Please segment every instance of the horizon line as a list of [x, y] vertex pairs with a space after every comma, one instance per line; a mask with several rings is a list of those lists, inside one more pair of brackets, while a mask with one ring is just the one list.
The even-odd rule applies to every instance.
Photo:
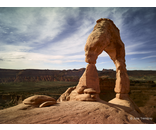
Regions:
[[[32, 68], [22, 69], [10, 69], [4, 68], [0, 68], [0, 70], [61, 70], [59, 71], [63, 70], [61, 71], [66, 70], [75, 70], [86, 69], [86, 68], [72, 69], [36, 69]], [[156, 70], [146, 69], [147, 70], [143, 69], [132, 69], [134, 70], [127, 69], [127, 71], [156, 71]], [[97, 68], [97, 71], [103, 71], [103, 69], [108, 70], [110, 70], [117, 71], [113, 69], [107, 69], [103, 68], [102, 70], [98, 70]]]

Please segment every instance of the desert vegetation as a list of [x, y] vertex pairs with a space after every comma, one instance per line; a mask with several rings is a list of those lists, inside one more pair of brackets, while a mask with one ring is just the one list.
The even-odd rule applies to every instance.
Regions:
[[72, 86], [74, 86], [78, 83], [76, 82], [58, 81], [39, 81], [37, 82], [17, 82], [1, 83], [0, 86], [0, 109], [2, 109], [16, 105], [22, 102], [24, 99], [33, 95], [46, 95], [51, 96], [56, 99], [69, 87]]

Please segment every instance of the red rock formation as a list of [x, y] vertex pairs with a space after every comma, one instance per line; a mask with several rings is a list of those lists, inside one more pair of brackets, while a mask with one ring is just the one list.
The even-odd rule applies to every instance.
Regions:
[[[99, 79], [96, 67], [94, 64], [88, 64], [84, 72], [79, 81], [78, 86], [77, 84], [76, 88], [72, 89], [72, 91], [66, 91], [63, 95], [62, 94], [58, 100], [58, 102], [65, 101], [75, 101], [73, 100], [80, 101], [97, 101], [99, 98], [100, 89], [99, 84]], [[87, 92], [88, 89], [93, 92]], [[67, 94], [67, 98], [66, 96]]]
[[94, 29], [87, 39], [87, 42], [85, 46], [85, 53], [86, 57], [85, 61], [90, 64], [95, 64], [96, 62], [96, 60], [100, 54], [104, 51], [108, 54], [113, 61], [116, 67], [116, 82], [115, 91], [117, 94], [117, 98], [121, 98], [122, 96], [120, 95], [124, 94], [124, 95], [129, 93], [129, 86], [130, 84], [129, 79], [127, 73], [125, 61], [125, 50], [124, 45], [120, 37], [119, 29], [117, 28], [113, 22], [109, 19], [102, 18], [98, 20], [97, 19], [97, 23], [94, 28]]

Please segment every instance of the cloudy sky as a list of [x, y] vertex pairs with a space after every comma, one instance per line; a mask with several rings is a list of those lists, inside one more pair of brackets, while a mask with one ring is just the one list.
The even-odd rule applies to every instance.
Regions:
[[[125, 45], [126, 57], [126, 64], [128, 70], [156, 70], [156, 8], [148, 7], [124, 7], [118, 8], [110, 7], [112, 8], [102, 7], [92, 7], [94, 8], [86, 7], [75, 8], [69, 7], [70, 8], [60, 7], [45, 7], [41, 8], [37, 7], [31, 8], [33, 7], [20, 7], [22, 8], [10, 7], [5, 8], [0, 6], [0, 68], [13, 69], [61, 69], [77, 69], [81, 68], [86, 67], [87, 63], [85, 63], [84, 47], [86, 43], [87, 38], [92, 31], [97, 19], [102, 18], [108, 18], [114, 21], [114, 22], [119, 29], [122, 41]], [[115, 69], [115, 66], [107, 54], [104, 51], [99, 57], [96, 65], [98, 70], [107, 69]]]

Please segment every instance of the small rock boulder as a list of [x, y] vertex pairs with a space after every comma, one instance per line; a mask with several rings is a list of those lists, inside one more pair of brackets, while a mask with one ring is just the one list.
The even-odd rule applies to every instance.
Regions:
[[32, 106], [38, 106], [47, 101], [55, 101], [55, 102], [57, 101], [53, 98], [49, 96], [43, 95], [35, 95], [30, 97], [29, 97], [24, 100], [23, 103], [27, 105], [32, 105], [30, 106], [34, 105]]
[[42, 108], [41, 107], [53, 106], [51, 105], [58, 103], [55, 101], [47, 101], [43, 103], [38, 107]]
[[73, 90], [75, 90], [76, 86], [72, 87], [71, 87], [66, 90], [59, 98], [57, 101], [57, 102], [68, 101], [70, 100], [70, 95]]
[[80, 94], [76, 96], [76, 101], [96, 101], [95, 97], [94, 97], [89, 94]]
[[84, 93], [87, 94], [96, 94], [97, 92], [92, 88], [88, 88], [84, 90]]

